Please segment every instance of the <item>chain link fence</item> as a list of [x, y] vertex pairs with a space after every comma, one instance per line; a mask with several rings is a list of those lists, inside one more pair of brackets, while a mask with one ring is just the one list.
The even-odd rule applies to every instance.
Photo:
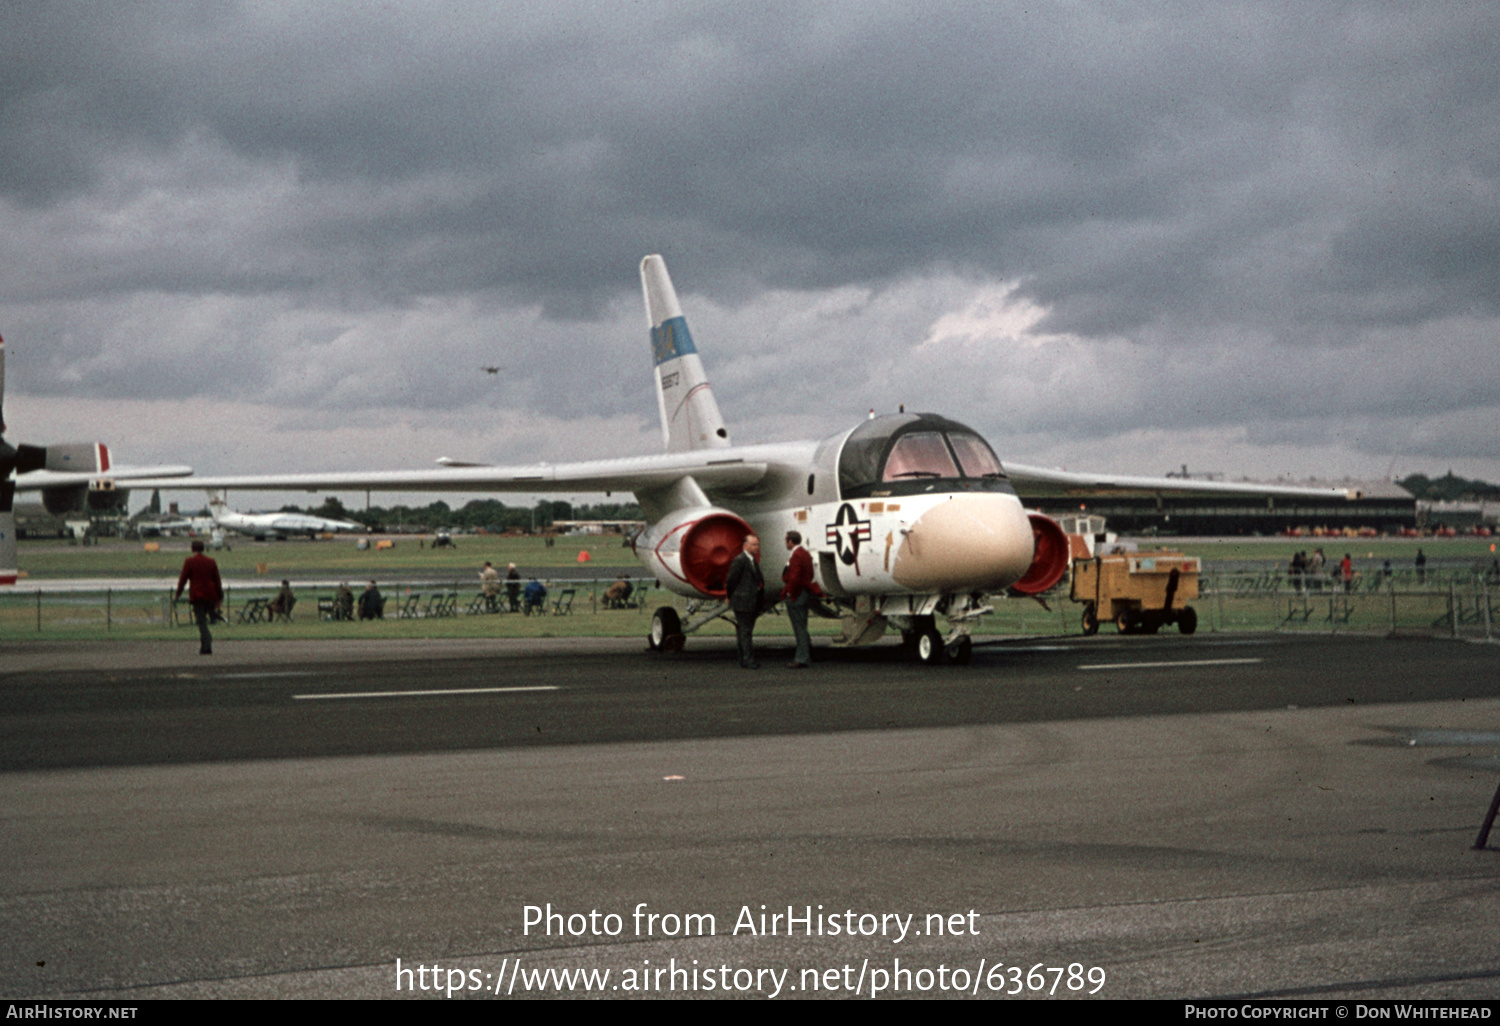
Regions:
[[[1194, 601], [1199, 631], [1343, 632], [1388, 635], [1405, 634], [1491, 640], [1500, 635], [1500, 584], [1485, 574], [1441, 572], [1372, 575], [1345, 583], [1325, 578], [1294, 578], [1284, 572], [1218, 573], [1204, 571], [1199, 578], [1199, 597]], [[188, 601], [174, 602], [171, 589], [133, 586], [123, 581], [122, 586], [77, 590], [20, 586], [0, 592], [0, 638], [15, 640], [51, 635], [74, 636], [193, 625]], [[383, 588], [385, 619], [422, 621], [490, 615], [514, 616], [506, 588], [492, 602], [472, 583], [418, 582]], [[660, 604], [683, 608], [685, 602], [649, 578], [630, 578], [630, 598], [611, 602], [606, 594], [620, 577], [589, 579], [543, 579], [548, 595], [536, 615], [600, 615], [634, 611], [645, 615]], [[1081, 604], [1070, 601], [1067, 581], [1039, 599], [997, 598], [978, 633], [998, 635], [1081, 635]], [[269, 623], [269, 604], [279, 589], [269, 582], [264, 585], [227, 585], [224, 618], [231, 624]], [[301, 623], [348, 618], [336, 612], [335, 584], [297, 584], [292, 620]]]
[[[0, 591], [0, 639], [18, 640], [51, 634], [68, 635], [194, 626], [188, 598], [174, 599], [175, 587], [141, 586], [122, 581], [120, 587], [62, 588], [46, 585], [30, 588], [23, 585]], [[383, 587], [383, 619], [434, 620], [471, 616], [542, 615], [549, 616], [630, 612], [673, 599], [653, 578], [628, 578], [630, 595], [622, 600], [609, 594], [622, 578], [540, 579], [547, 591], [544, 601], [528, 610], [523, 596], [513, 609], [506, 587], [492, 597], [470, 582], [415, 582]], [[274, 615], [270, 607], [280, 584], [260, 584], [226, 583], [222, 616], [230, 625], [270, 624]], [[358, 615], [359, 592], [355, 591], [352, 615], [344, 615], [335, 583], [292, 585], [297, 599], [288, 620], [299, 623], [350, 619]]]

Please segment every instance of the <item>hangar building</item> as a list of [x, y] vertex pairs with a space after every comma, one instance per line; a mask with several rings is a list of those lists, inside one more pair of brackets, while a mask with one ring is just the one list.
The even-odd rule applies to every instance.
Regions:
[[1368, 528], [1391, 534], [1417, 527], [1417, 502], [1413, 495], [1391, 481], [1346, 481], [1313, 481], [1293, 483], [1313, 487], [1359, 489], [1360, 499], [1350, 500], [1277, 499], [1226, 496], [1182, 498], [1146, 497], [1107, 497], [1064, 506], [1056, 499], [1039, 502], [1040, 510], [1056, 517], [1082, 513], [1105, 517], [1110, 531], [1122, 534], [1201, 536], [1234, 535], [1275, 535], [1294, 529], [1328, 528], [1332, 530]]

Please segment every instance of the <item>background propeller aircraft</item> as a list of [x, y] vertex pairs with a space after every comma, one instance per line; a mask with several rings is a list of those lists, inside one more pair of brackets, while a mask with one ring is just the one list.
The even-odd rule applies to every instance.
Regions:
[[257, 489], [572, 492], [632, 492], [650, 524], [635, 542], [636, 555], [665, 587], [692, 600], [686, 624], [673, 607], [662, 607], [652, 616], [651, 647], [678, 648], [685, 634], [726, 613], [725, 580], [729, 565], [751, 532], [763, 537], [763, 568], [768, 581], [776, 581], [787, 557], [779, 544], [786, 530], [797, 529], [814, 558], [818, 582], [848, 612], [847, 641], [873, 641], [889, 624], [899, 628], [927, 663], [968, 659], [971, 629], [996, 594], [1037, 595], [1053, 586], [1068, 568], [1069, 541], [1055, 521], [1023, 506], [1023, 497], [1230, 494], [1308, 498], [1349, 497], [1345, 491], [1174, 479], [1078, 474], [1001, 462], [979, 433], [942, 415], [918, 413], [877, 416], [822, 440], [733, 447], [662, 258], [653, 254], [641, 266], [665, 448], [662, 455], [522, 467], [477, 466], [449, 460], [441, 470], [194, 478], [196, 487]]
[[3, 415], [5, 343], [0, 337], [0, 585], [15, 585], [18, 574], [18, 567], [14, 505], [16, 492], [40, 491], [46, 508], [51, 513], [82, 512], [90, 508], [91, 496], [104, 492], [113, 492], [117, 481], [139, 478], [174, 478], [191, 474], [191, 467], [181, 466], [129, 467], [113, 465], [108, 447], [98, 442], [78, 442], [38, 446], [26, 444], [11, 446], [3, 437], [6, 426]]

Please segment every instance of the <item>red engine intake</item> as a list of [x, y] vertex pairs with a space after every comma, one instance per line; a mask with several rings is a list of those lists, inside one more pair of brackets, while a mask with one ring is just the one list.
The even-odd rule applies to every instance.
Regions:
[[742, 551], [745, 539], [753, 532], [745, 521], [731, 514], [720, 514], [703, 517], [687, 529], [681, 543], [681, 572], [686, 581], [701, 592], [718, 597], [727, 595], [726, 583], [729, 566], [737, 555]]
[[722, 598], [727, 594], [726, 581], [730, 564], [742, 550], [744, 539], [754, 532], [747, 522], [726, 510], [713, 507], [697, 507], [672, 514], [652, 526], [638, 543], [637, 551], [667, 587], [681, 594], [695, 594]]
[[1067, 536], [1058, 523], [1039, 513], [1028, 513], [1034, 537], [1035, 553], [1033, 561], [1025, 575], [1012, 586], [1012, 591], [1022, 595], [1035, 595], [1046, 591], [1062, 579], [1068, 567], [1070, 556], [1070, 546]]

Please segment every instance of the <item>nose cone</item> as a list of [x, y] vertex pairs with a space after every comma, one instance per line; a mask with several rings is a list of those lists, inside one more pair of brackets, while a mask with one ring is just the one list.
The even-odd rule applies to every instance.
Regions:
[[1024, 576], [1034, 559], [1034, 538], [1028, 518], [1013, 497], [991, 494], [958, 494], [924, 512], [908, 530], [895, 559], [892, 576], [900, 586], [919, 592], [992, 591], [1007, 587]]

